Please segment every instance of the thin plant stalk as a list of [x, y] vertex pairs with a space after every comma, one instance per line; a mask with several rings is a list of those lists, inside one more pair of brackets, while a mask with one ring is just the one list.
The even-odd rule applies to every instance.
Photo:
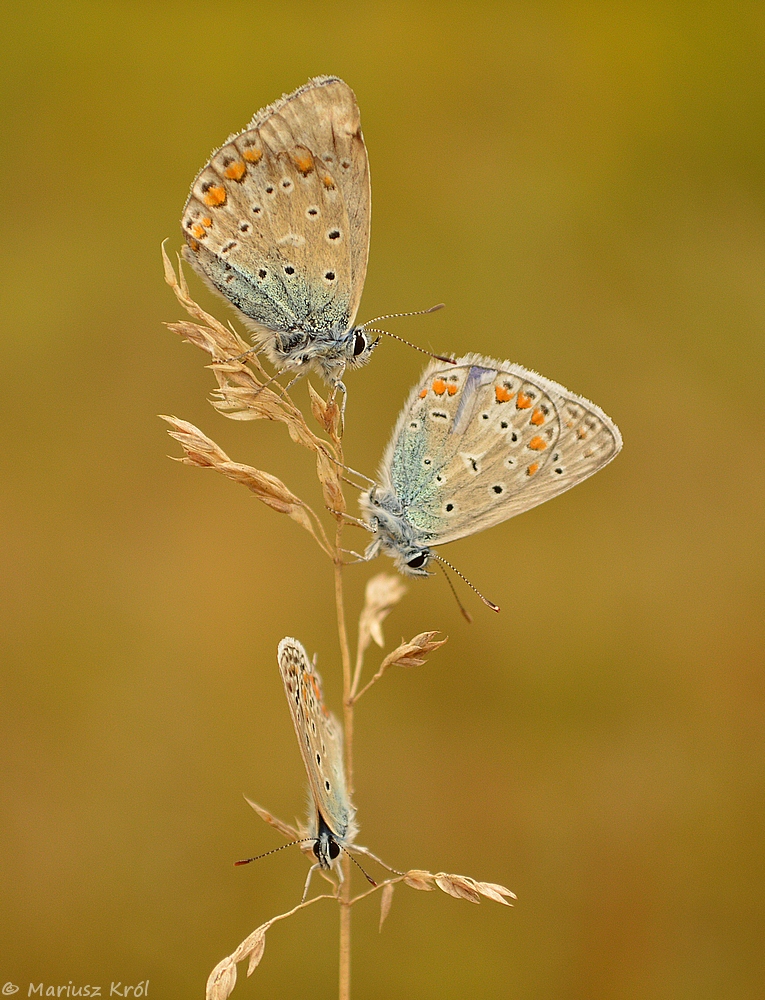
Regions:
[[[336, 553], [334, 565], [335, 595], [338, 630], [343, 676], [344, 763], [349, 797], [353, 795], [353, 719], [354, 707], [351, 695], [352, 673], [345, 615], [342, 570], [343, 566], [341, 542], [343, 518], [338, 516], [336, 535]], [[343, 880], [340, 890], [339, 965], [339, 1000], [350, 1000], [351, 926], [351, 872], [350, 857], [344, 851], [341, 861]], [[342, 451], [340, 450], [340, 460], [342, 463]]]

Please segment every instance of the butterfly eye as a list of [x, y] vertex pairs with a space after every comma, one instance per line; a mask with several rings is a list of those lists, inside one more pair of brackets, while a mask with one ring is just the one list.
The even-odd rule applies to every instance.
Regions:
[[328, 851], [330, 859], [334, 860], [338, 857], [340, 853], [340, 849], [337, 843], [331, 840], [328, 846]]
[[367, 344], [367, 340], [363, 333], [356, 331], [354, 335], [353, 356], [356, 357], [365, 351]]
[[319, 858], [319, 841], [317, 840], [313, 843], [312, 851], [317, 859]]
[[423, 567], [427, 561], [427, 557], [426, 553], [422, 552], [407, 562], [407, 566], [414, 569], [418, 569]]

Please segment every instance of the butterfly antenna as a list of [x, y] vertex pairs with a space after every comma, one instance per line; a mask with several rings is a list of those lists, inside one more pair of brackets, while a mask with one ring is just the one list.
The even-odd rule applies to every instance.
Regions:
[[363, 868], [360, 864], [353, 856], [350, 852], [340, 845], [336, 845], [348, 856], [364, 875], [370, 884], [376, 888], [377, 884], [367, 872]]
[[260, 855], [246, 859], [234, 862], [234, 866], [242, 866], [278, 852], [284, 849], [301, 844], [315, 841], [315, 838], [305, 838], [303, 839], [294, 841], [268, 851]]
[[449, 586], [463, 616], [469, 624], [472, 624], [473, 618], [465, 608], [459, 598], [451, 580], [443, 566], [439, 564], [439, 568], [443, 574]]
[[387, 336], [404, 344], [415, 350], [443, 363], [456, 364], [455, 359], [434, 353], [423, 348], [397, 335], [395, 335], [386, 330], [375, 328], [368, 328], [366, 332], [369, 332]]
[[[501, 608], [483, 596], [479, 590], [455, 567], [442, 557], [433, 552], [431, 554], [434, 559], [448, 567], [457, 575], [473, 590], [486, 606], [498, 613]], [[473, 621], [462, 606], [450, 581], [447, 575], [451, 587], [460, 608], [468, 621]]]
[[364, 330], [369, 324], [387, 320], [393, 318], [401, 318], [419, 315], [426, 315], [440, 310], [445, 308], [445, 303], [439, 303], [427, 309], [389, 314], [385, 314], [372, 319], [360, 325]]
[[387, 336], [397, 340], [414, 349], [444, 363], [456, 364], [455, 360], [426, 350], [410, 342], [399, 336], [393, 334], [386, 330], [374, 329], [370, 327], [370, 324], [375, 323], [393, 318], [400, 318], [419, 315], [426, 315], [438, 311], [444, 307], [443, 302], [427, 309], [383, 315], [370, 320], [360, 326], [360, 328], [369, 332]]

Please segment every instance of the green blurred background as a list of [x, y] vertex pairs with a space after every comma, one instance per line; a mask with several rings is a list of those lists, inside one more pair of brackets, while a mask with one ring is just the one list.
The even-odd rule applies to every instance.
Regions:
[[[180, 248], [179, 216], [191, 181], [211, 150], [263, 105], [320, 73], [340, 74], [357, 92], [371, 163], [374, 205], [370, 265], [360, 318], [447, 302], [447, 310], [390, 328], [436, 351], [478, 352], [523, 363], [593, 399], [621, 426], [626, 447], [614, 464], [572, 492], [492, 531], [449, 546], [444, 554], [504, 610], [495, 617], [462, 588], [476, 624], [465, 625], [442, 578], [416, 582], [385, 625], [388, 641], [439, 628], [451, 641], [424, 669], [393, 673], [361, 704], [357, 718], [357, 802], [363, 842], [397, 866], [464, 873], [510, 886], [520, 897], [514, 910], [399, 889], [382, 936], [376, 902], [354, 912], [355, 997], [668, 998], [763, 997], [763, 327], [765, 323], [765, 9], [760, 3], [264, 3], [67, 3], [6, 8], [2, 64], [4, 127], [2, 482], [2, 892], [0, 981], [26, 984], [149, 983], [153, 998], [201, 997], [208, 971], [261, 921], [295, 904], [307, 864], [292, 850], [239, 870], [231, 862], [281, 843], [243, 803], [243, 792], [287, 819], [303, 813], [306, 785], [274, 657], [278, 640], [290, 633], [318, 654], [329, 703], [339, 708], [339, 662], [328, 564], [304, 532], [220, 477], [175, 465], [159, 412], [191, 419], [238, 459], [280, 475], [300, 496], [319, 502], [310, 458], [278, 426], [231, 423], [211, 410], [204, 356], [161, 326], [182, 316], [161, 275], [160, 240]], [[270, 932], [263, 965], [233, 996], [336, 996], [336, 911], [322, 903]], [[346, 453], [353, 467], [373, 472], [422, 357], [389, 340], [349, 383]], [[348, 571], [349, 618], [357, 615], [366, 578], [393, 565], [384, 559]], [[230, 317], [190, 276], [202, 304]]]

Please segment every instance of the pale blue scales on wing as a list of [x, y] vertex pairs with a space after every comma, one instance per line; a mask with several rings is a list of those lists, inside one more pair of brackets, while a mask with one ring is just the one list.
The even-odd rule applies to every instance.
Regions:
[[339, 383], [346, 368], [366, 363], [375, 345], [363, 328], [354, 326], [367, 268], [371, 204], [369, 170], [356, 99], [351, 88], [336, 76], [318, 77], [255, 114], [247, 128], [215, 151], [195, 180], [183, 212], [184, 256], [206, 283], [233, 305], [252, 333], [254, 342], [280, 371], [299, 373], [314, 369], [331, 383]]
[[515, 364], [473, 354], [457, 359], [452, 367], [437, 361], [429, 365], [403, 408], [382, 461], [377, 485], [360, 496], [363, 517], [376, 536], [366, 551], [366, 559], [385, 551], [404, 575], [427, 576], [427, 564], [435, 556], [432, 547], [481, 531], [546, 501], [588, 478], [614, 458], [623, 444], [617, 427], [599, 407], [555, 382]]

